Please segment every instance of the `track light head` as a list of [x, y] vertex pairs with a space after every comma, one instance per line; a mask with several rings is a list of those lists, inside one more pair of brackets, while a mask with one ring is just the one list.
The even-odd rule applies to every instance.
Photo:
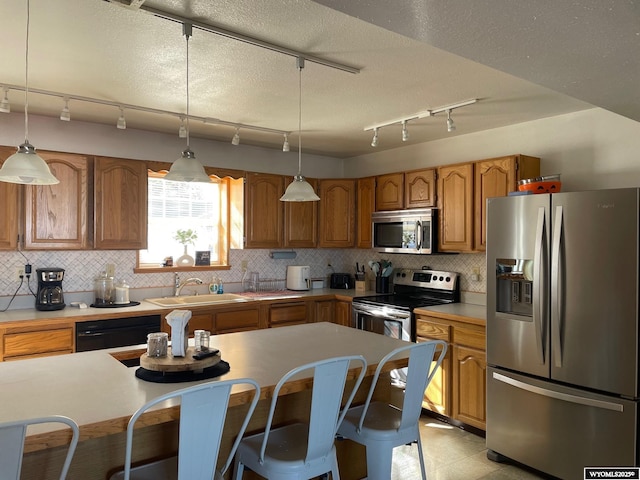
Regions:
[[448, 132], [452, 132], [456, 130], [456, 127], [452, 118], [451, 117], [451, 110], [447, 110], [447, 130]]
[[236, 128], [236, 130], [231, 142], [232, 144], [232, 145], [236, 146], [240, 144], [239, 128]]
[[65, 121], [69, 121], [71, 120], [69, 106], [68, 107], [69, 99], [65, 97], [64, 100], [65, 104], [61, 112], [60, 116], [60, 120]]
[[0, 112], [5, 113], [10, 113], [10, 104], [8, 98], [8, 91], [9, 89], [5, 87], [4, 90], [4, 96], [1, 102], [0, 103]]
[[289, 152], [290, 150], [290, 145], [288, 139], [288, 134], [286, 133], [284, 133], [284, 138], [283, 149], [282, 147], [283, 152]]
[[118, 129], [126, 129], [126, 120], [124, 116], [124, 110], [121, 106], [120, 109], [120, 115], [117, 121], [117, 123], [116, 125]]
[[409, 139], [409, 133], [407, 129], [407, 120], [403, 120], [402, 123], [402, 141], [405, 142]]
[[377, 147], [378, 143], [378, 127], [374, 128], [374, 133], [371, 144], [372, 147]]

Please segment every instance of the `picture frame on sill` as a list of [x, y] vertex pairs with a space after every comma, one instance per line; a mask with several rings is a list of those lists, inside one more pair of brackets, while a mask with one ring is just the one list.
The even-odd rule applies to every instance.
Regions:
[[210, 264], [210, 252], [208, 251], [196, 251], [195, 254], [195, 265], [198, 266], [209, 266]]

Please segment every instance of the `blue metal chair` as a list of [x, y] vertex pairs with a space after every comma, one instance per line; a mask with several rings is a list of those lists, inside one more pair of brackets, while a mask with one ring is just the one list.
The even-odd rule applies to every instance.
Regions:
[[8, 422], [0, 424], [0, 477], [4, 480], [8, 480], [12, 479], [19, 480], [21, 472], [24, 444], [27, 429], [30, 425], [50, 423], [59, 423], [64, 424], [71, 428], [72, 432], [72, 438], [68, 448], [66, 457], [60, 475], [60, 480], [65, 480], [79, 439], [79, 427], [75, 421], [65, 416], [50, 416], [17, 421]]
[[[243, 438], [236, 453], [235, 466], [235, 480], [242, 479], [245, 467], [268, 479], [305, 480], [332, 472], [332, 480], [340, 480], [334, 442], [337, 429], [344, 417], [366, 372], [366, 360], [361, 356], [343, 356], [311, 363], [296, 368], [284, 375], [275, 387], [267, 420], [265, 432]], [[313, 384], [309, 419], [308, 423], [297, 423], [276, 428], [271, 427], [280, 392], [284, 385], [300, 373], [313, 370]], [[360, 372], [344, 406], [341, 410], [348, 370], [355, 367], [360, 367]]]
[[[373, 382], [366, 400], [363, 405], [350, 408], [338, 430], [338, 436], [349, 439], [366, 447], [367, 467], [367, 480], [389, 480], [391, 476], [393, 447], [417, 442], [422, 479], [427, 480], [419, 429], [419, 420], [421, 415], [424, 392], [443, 360], [447, 350], [447, 342], [436, 340], [401, 347], [388, 354], [379, 364], [374, 375]], [[372, 397], [381, 372], [386, 362], [408, 351], [409, 359], [404, 397], [401, 408], [382, 402], [371, 402]], [[434, 359], [437, 349], [439, 355]]]
[[[260, 389], [257, 383], [252, 379], [244, 378], [232, 380], [207, 382], [175, 391], [158, 397], [139, 408], [132, 416], [127, 427], [126, 454], [124, 470], [112, 475], [110, 480], [145, 480], [174, 479], [185, 480], [208, 479], [221, 479], [233, 460], [233, 456], [240, 442], [259, 399]], [[178, 456], [131, 468], [133, 437], [135, 425], [140, 416], [152, 407], [171, 399], [180, 399], [179, 447]], [[231, 391], [235, 385], [248, 386], [255, 391], [243, 423], [222, 470], [215, 470]]]

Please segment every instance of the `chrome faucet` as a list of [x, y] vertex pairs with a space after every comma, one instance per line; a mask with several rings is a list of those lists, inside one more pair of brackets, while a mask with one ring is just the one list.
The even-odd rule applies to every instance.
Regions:
[[204, 283], [201, 279], [194, 277], [189, 278], [181, 282], [179, 277], [176, 272], [174, 275], [174, 285], [175, 291], [174, 295], [179, 296], [181, 292], [182, 288], [188, 285], [201, 285]]

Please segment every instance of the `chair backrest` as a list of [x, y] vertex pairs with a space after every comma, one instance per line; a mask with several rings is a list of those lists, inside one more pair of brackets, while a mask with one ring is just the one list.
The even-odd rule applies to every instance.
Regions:
[[214, 381], [196, 385], [168, 393], [152, 400], [141, 407], [133, 414], [128, 425], [124, 476], [125, 480], [130, 480], [133, 435], [136, 421], [148, 410], [154, 406], [172, 399], [180, 399], [180, 410], [178, 464], [178, 478], [210, 479], [214, 477], [229, 400], [232, 388], [237, 385], [246, 385], [255, 391], [243, 423], [222, 470], [222, 475], [228, 469], [259, 399], [260, 387], [253, 379], [243, 378], [223, 381]]
[[[406, 377], [406, 384], [402, 407], [402, 415], [398, 430], [414, 425], [418, 422], [422, 409], [422, 402], [425, 390], [443, 361], [447, 350], [447, 342], [440, 340], [434, 340], [425, 342], [417, 343], [397, 348], [385, 356], [378, 365], [362, 412], [358, 427], [358, 432], [362, 428], [373, 394], [381, 372], [387, 362], [408, 351], [409, 359]], [[436, 352], [440, 348], [436, 358]]]
[[3, 479], [13, 479], [17, 480], [20, 478], [25, 439], [28, 426], [37, 424], [52, 423], [61, 423], [66, 425], [71, 428], [72, 434], [72, 438], [68, 448], [66, 458], [61, 471], [60, 478], [62, 480], [66, 478], [79, 438], [79, 428], [76, 422], [69, 418], [64, 416], [49, 416], [17, 421], [8, 422], [0, 424], [0, 471]]
[[[305, 461], [326, 455], [333, 446], [336, 433], [363, 379], [367, 369], [366, 359], [359, 355], [336, 357], [306, 364], [291, 370], [281, 378], [274, 390], [260, 453], [260, 462], [264, 461], [264, 456], [278, 399], [279, 393], [283, 386], [295, 376], [303, 372], [313, 370], [313, 381], [307, 450]], [[345, 403], [341, 408], [349, 368], [359, 368], [360, 366], [360, 371]]]

